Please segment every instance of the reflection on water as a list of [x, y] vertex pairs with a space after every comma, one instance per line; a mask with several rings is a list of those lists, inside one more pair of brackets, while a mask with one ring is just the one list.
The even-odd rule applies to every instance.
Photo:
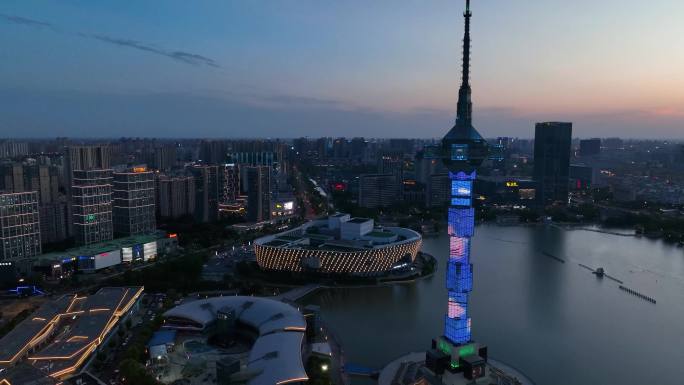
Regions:
[[[473, 255], [475, 283], [471, 299], [474, 339], [489, 344], [491, 356], [519, 368], [540, 384], [568, 385], [585, 384], [682, 384], [684, 351], [680, 346], [684, 335], [684, 254], [682, 250], [657, 241], [584, 231], [567, 231], [553, 227], [511, 227], [479, 226], [474, 240]], [[448, 237], [426, 238], [423, 249], [438, 258], [440, 267], [434, 276], [416, 283], [386, 287], [332, 290], [322, 292], [307, 300], [321, 306], [324, 317], [342, 342], [348, 361], [377, 368], [406, 352], [428, 349], [432, 338], [442, 333], [443, 318], [446, 308], [446, 290], [444, 286], [444, 267], [448, 252]], [[624, 281], [625, 285], [657, 299], [658, 303], [654, 305], [620, 291], [614, 281], [598, 279], [577, 263], [605, 268], [608, 273]]]

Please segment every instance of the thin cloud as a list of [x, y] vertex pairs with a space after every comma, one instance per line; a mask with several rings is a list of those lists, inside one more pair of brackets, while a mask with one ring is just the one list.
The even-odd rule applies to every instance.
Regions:
[[651, 111], [650, 110], [651, 114], [657, 117], [684, 117], [684, 109], [673, 107], [660, 107], [662, 108], [657, 108]]
[[287, 106], [304, 106], [311, 107], [309, 106], [340, 107], [349, 108], [346, 104], [341, 101], [337, 100], [295, 95], [275, 94], [270, 95], [260, 95], [255, 98], [259, 100], [271, 104]]
[[115, 45], [134, 49], [167, 57], [187, 64], [198, 65], [204, 65], [212, 67], [220, 67], [214, 60], [201, 55], [180, 51], [171, 51], [156, 47], [152, 45], [135, 40], [119, 38], [103, 35], [78, 34], [81, 36], [98, 40], [99, 41]]
[[22, 17], [13, 15], [1, 14], [0, 12], [0, 19], [1, 19], [7, 22], [15, 24], [31, 26], [36, 27], [41, 27], [54, 28], [54, 26], [50, 23], [36, 20]]
[[[221, 67], [215, 60], [198, 54], [181, 51], [164, 49], [150, 44], [135, 40], [95, 34], [90, 34], [76, 31], [75, 35], [83, 38], [99, 40], [98, 41], [122, 47], [134, 49], [141, 51], [166, 57], [182, 63], [199, 66], [202, 65], [217, 68]], [[10, 23], [36, 28], [48, 28], [54, 31], [58, 31], [55, 25], [47, 22], [26, 18], [20, 16], [3, 14], [0, 13], [0, 20]]]
[[189, 53], [181, 51], [170, 52], [168, 55], [166, 55], [176, 60], [183, 61], [183, 62], [195, 64], [195, 63], [204, 64], [208, 66], [215, 67], [217, 68], [221, 66], [217, 62], [212, 59], [205, 57], [201, 55]]

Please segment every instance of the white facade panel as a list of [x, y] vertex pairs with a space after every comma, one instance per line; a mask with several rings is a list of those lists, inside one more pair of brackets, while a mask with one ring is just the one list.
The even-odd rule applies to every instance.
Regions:
[[157, 253], [157, 245], [156, 241], [152, 241], [154, 242], [150, 242], [143, 245], [143, 259], [145, 262], [156, 259]]
[[133, 251], [131, 247], [126, 247], [122, 248], [122, 262], [128, 263], [132, 262], [133, 258]]
[[115, 250], [113, 251], [107, 252], [95, 255], [95, 270], [98, 270], [112, 266], [117, 265], [121, 263], [121, 250]]

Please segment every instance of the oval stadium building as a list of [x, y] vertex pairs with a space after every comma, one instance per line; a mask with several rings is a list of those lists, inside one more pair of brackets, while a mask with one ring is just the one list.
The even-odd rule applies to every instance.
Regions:
[[373, 220], [364, 218], [352, 218], [347, 214], [337, 214], [327, 218], [311, 221], [299, 227], [279, 234], [271, 235], [257, 239], [254, 244], [257, 262], [262, 270], [298, 272], [315, 272], [323, 274], [340, 274], [360, 276], [376, 276], [383, 275], [393, 270], [408, 266], [414, 261], [421, 247], [422, 239], [420, 234], [410, 229], [395, 227], [376, 228]]

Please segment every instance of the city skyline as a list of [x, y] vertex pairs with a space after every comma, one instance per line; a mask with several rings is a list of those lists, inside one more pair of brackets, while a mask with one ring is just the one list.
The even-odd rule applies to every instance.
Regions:
[[679, 384], [684, 353], [676, 336], [684, 334], [684, 141], [679, 134], [684, 120], [679, 51], [673, 42], [684, 30], [676, 16], [684, 5], [667, 0], [654, 4], [549, 0], [540, 4], [513, 4], [502, 0], [362, 1], [324, 2], [318, 0], [125, 2], [69, 0], [38, 5], [36, 0], [9, 0], [0, 6], [0, 44], [7, 43], [0, 69], [0, 340], [0, 385], [66, 385], [71, 384], [346, 385], [360, 382], [387, 385]]
[[[8, 48], [0, 75], [0, 125], [5, 136], [52, 137], [58, 132], [66, 136], [255, 137], [341, 136], [414, 137], [416, 131], [435, 138], [453, 118], [458, 85], [460, 39], [454, 38], [461, 29], [459, 2], [438, 1], [427, 7], [408, 2], [396, 2], [325, 4], [312, 1], [285, 3], [208, 2], [200, 6], [168, 1], [162, 9], [151, 3], [132, 4], [72, 2], [37, 6], [35, 2], [9, 1], [0, 8], [0, 41]], [[475, 117], [491, 136], [533, 137], [535, 121], [574, 121], [577, 137], [606, 136], [678, 138], [684, 119], [684, 81], [679, 71], [684, 59], [674, 37], [684, 32], [675, 16], [684, 10], [683, 4], [666, 0], [655, 6], [642, 2], [565, 2], [557, 0], [536, 4], [512, 4], [500, 1], [474, 2], [474, 13], [482, 15], [474, 31], [480, 38], [471, 64], [479, 68], [472, 81], [478, 91], [472, 96], [479, 107]]]

